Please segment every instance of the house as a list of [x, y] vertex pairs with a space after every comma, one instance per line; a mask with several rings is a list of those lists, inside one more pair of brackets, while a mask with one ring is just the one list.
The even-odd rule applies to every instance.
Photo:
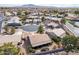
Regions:
[[31, 15], [27, 17], [30, 18], [35, 19], [39, 17], [35, 15], [34, 17], [34, 15]]
[[64, 24], [65, 28], [65, 29], [69, 29], [67, 30], [72, 34], [77, 37], [79, 37], [79, 28], [72, 25], [73, 24], [68, 23], [67, 22], [65, 26]]
[[4, 17], [0, 16], [0, 32], [1, 34], [2, 28], [3, 18]]
[[36, 13], [32, 12], [34, 13], [29, 14], [33, 16], [38, 15], [38, 13]]
[[41, 19], [26, 19], [26, 23], [28, 24], [29, 23], [38, 24], [36, 23], [41, 23]]
[[4, 43], [8, 43], [11, 42], [15, 45], [16, 45], [21, 42], [21, 39], [22, 31], [17, 31], [15, 34], [11, 35], [0, 35], [0, 46], [4, 44]]
[[78, 18], [71, 20], [72, 23], [78, 27], [79, 27], [79, 18]]
[[79, 21], [79, 17], [77, 17], [71, 20], [72, 21]]
[[39, 19], [41, 19], [42, 15], [39, 13], [32, 13], [28, 15], [28, 18]]
[[28, 24], [31, 23], [33, 19], [26, 19], [26, 21], [24, 21]]
[[19, 17], [16, 16], [12, 17], [9, 21], [8, 19], [7, 25], [10, 26], [21, 26], [21, 22], [19, 20], [21, 19]]
[[40, 15], [40, 16], [44, 14], [40, 12], [32, 12], [34, 13], [29, 14], [33, 16]]
[[15, 15], [17, 15], [17, 12], [15, 11], [11, 12]]
[[60, 26], [58, 24], [54, 22], [51, 22], [46, 24], [47, 27], [51, 27], [54, 28]]
[[41, 23], [41, 19], [34, 19], [33, 22], [34, 24]]
[[29, 38], [30, 44], [31, 42], [32, 47], [38, 47], [43, 45], [48, 44], [52, 42], [48, 35], [46, 34], [35, 34], [28, 36]]
[[68, 13], [68, 16], [64, 18], [69, 19], [71, 19], [72, 20], [78, 17], [79, 16], [77, 16], [74, 14], [72, 14]]
[[59, 18], [63, 18], [65, 16], [63, 15], [58, 14], [57, 17]]
[[79, 22], [75, 22], [75, 24], [78, 28], [79, 26]]
[[12, 16], [12, 13], [8, 11], [5, 11], [5, 15], [8, 16]]
[[59, 23], [62, 19], [63, 18], [59, 18], [55, 16], [48, 16], [44, 18], [54, 21], [59, 21]]
[[58, 37], [63, 38], [66, 34], [66, 32], [61, 28], [56, 28], [52, 29], [46, 29], [46, 33], [52, 38], [54, 37]]
[[59, 22], [63, 19], [61, 18], [54, 17], [50, 20], [56, 21], [60, 21]]

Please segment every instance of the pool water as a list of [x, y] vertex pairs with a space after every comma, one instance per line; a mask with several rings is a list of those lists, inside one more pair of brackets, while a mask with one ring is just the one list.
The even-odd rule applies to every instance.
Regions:
[[36, 32], [37, 31], [39, 26], [34, 24], [30, 24], [23, 26], [23, 30], [29, 32]]

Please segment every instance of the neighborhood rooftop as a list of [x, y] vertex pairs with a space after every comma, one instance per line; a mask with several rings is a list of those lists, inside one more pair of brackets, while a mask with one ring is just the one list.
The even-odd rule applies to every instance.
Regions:
[[33, 34], [35, 35], [31, 35], [30, 34], [29, 39], [31, 43], [32, 47], [36, 47], [41, 45], [51, 43], [52, 42], [50, 38], [49, 38], [47, 34]]

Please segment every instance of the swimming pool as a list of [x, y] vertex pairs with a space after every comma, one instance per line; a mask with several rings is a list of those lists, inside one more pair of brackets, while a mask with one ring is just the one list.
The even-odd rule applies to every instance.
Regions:
[[33, 24], [27, 24], [22, 27], [22, 28], [24, 31], [31, 32], [36, 32], [38, 29], [39, 25]]

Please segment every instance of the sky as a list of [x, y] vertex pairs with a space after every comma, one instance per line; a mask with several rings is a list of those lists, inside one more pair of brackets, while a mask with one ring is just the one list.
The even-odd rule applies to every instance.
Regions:
[[[0, 0], [0, 4], [3, 4], [1, 5], [5, 4], [6, 6], [6, 4], [17, 5], [30, 4], [40, 5], [47, 6], [52, 6], [52, 5], [60, 7], [61, 5], [62, 7], [69, 6], [75, 6], [73, 5], [78, 6], [79, 6], [78, 3], [79, 5], [79, 0]], [[59, 6], [59, 4], [60, 4], [60, 5]]]

